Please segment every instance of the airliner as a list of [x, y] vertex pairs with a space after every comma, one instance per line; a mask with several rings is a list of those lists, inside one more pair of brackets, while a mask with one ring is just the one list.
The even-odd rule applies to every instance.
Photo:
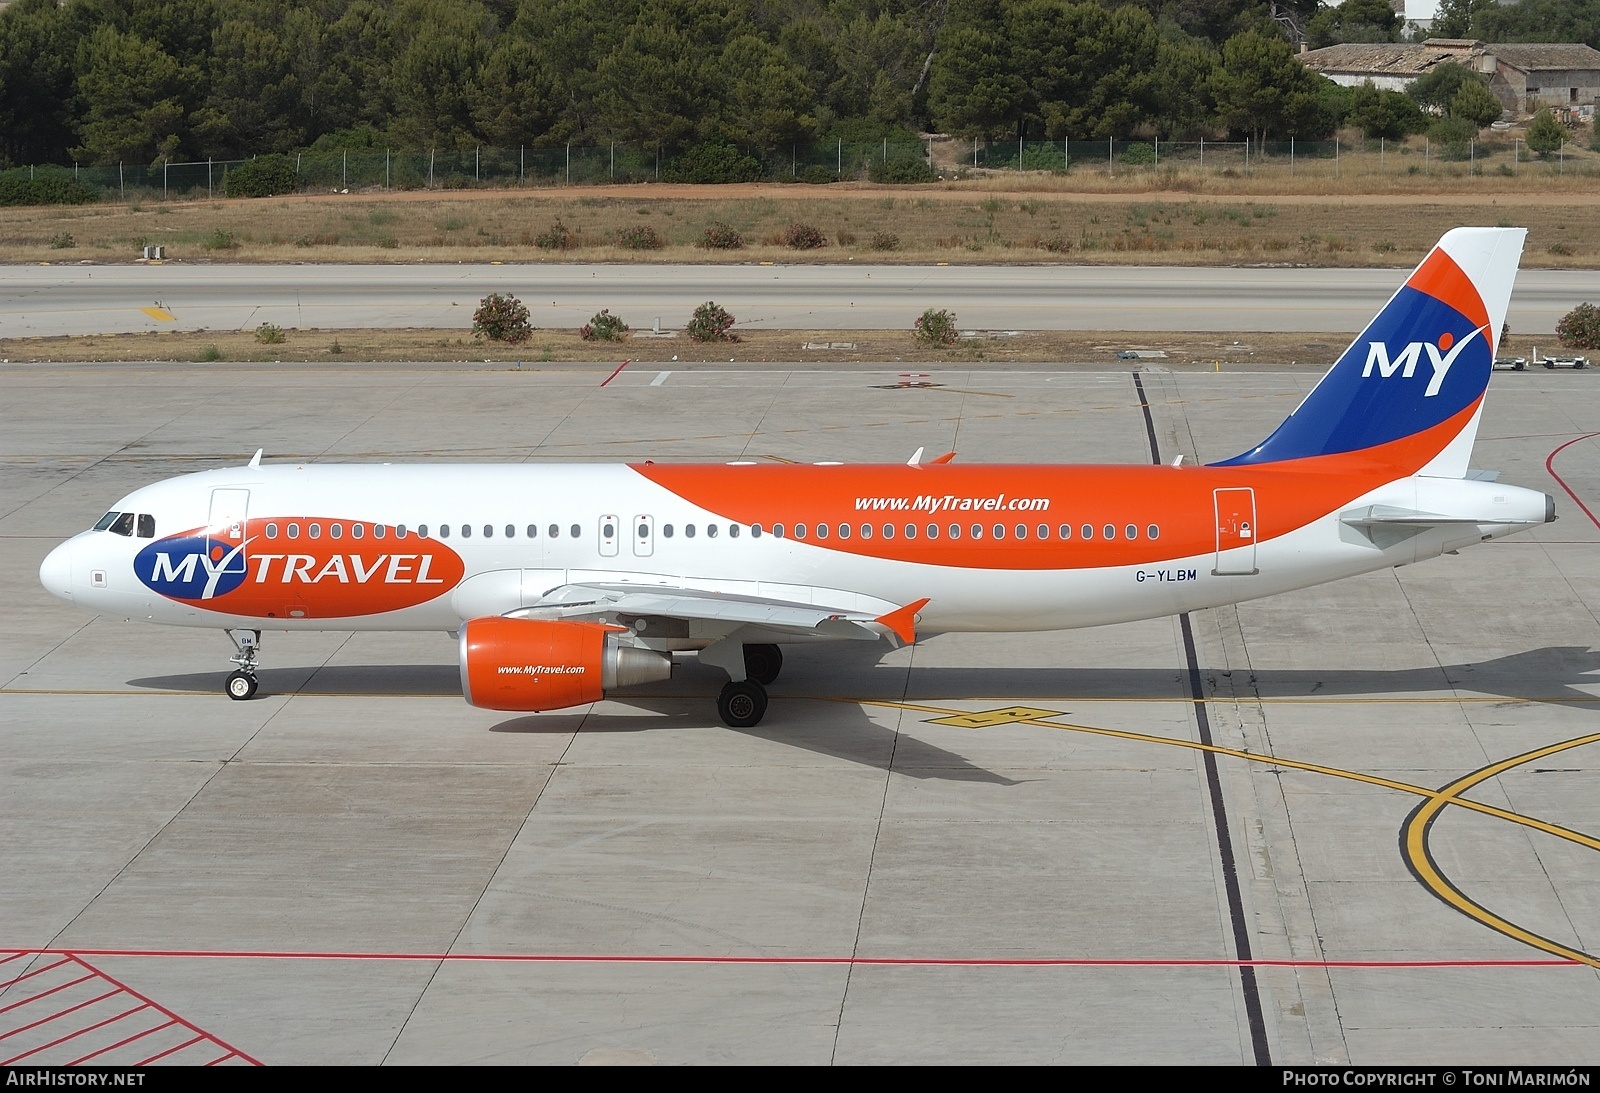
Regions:
[[716, 707], [726, 725], [749, 728], [762, 721], [786, 644], [847, 641], [911, 643], [931, 633], [1049, 631], [1160, 617], [1252, 599], [1435, 557], [1554, 520], [1554, 498], [1468, 466], [1525, 236], [1523, 229], [1459, 228], [1447, 232], [1303, 401], [1271, 435], [1239, 456], [1199, 465], [964, 465], [947, 456], [887, 465], [666, 464], [404, 465], [249, 464], [174, 477], [136, 490], [43, 560], [39, 578], [51, 594], [90, 611], [172, 625], [223, 629], [237, 650], [223, 690], [235, 700], [254, 696], [263, 631], [432, 629], [456, 637], [462, 693], [471, 705], [502, 711], [550, 711], [592, 703], [615, 691], [663, 680], [689, 654], [727, 674]]

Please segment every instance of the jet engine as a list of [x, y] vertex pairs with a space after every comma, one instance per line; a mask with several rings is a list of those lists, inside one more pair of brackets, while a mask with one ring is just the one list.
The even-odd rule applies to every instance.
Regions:
[[669, 679], [673, 666], [671, 656], [621, 643], [624, 628], [596, 623], [487, 617], [467, 621], [460, 630], [460, 670], [464, 697], [473, 706], [504, 711], [542, 711], [559, 709], [595, 701], [613, 689]]

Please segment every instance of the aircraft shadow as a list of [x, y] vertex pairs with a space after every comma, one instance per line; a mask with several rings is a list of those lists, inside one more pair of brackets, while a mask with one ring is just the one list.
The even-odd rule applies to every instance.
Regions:
[[[830, 697], [930, 703], [984, 701], [1057, 704], [1105, 699], [1189, 697], [1186, 672], [1164, 668], [912, 668], [882, 668], [847, 655], [836, 666], [819, 658], [795, 657], [772, 691], [772, 705], [761, 727], [727, 730], [824, 755], [916, 777], [1015, 784], [1012, 780], [972, 764], [960, 756], [874, 722], [860, 706], [841, 700], [825, 719], [786, 710], [786, 699], [812, 697], [827, 690]], [[1597, 696], [1581, 688], [1600, 684], [1600, 651], [1582, 646], [1559, 646], [1525, 651], [1490, 660], [1416, 669], [1257, 670], [1228, 673], [1201, 671], [1207, 696], [1329, 699], [1440, 692], [1452, 687], [1592, 710]], [[618, 691], [611, 698], [646, 713], [587, 716], [558, 712], [515, 717], [495, 725], [490, 731], [511, 733], [640, 732], [663, 727], [688, 712], [704, 718], [723, 678], [714, 669], [684, 662], [671, 680], [634, 693]], [[387, 665], [263, 668], [258, 674], [262, 695], [460, 696], [459, 672], [455, 665]], [[129, 679], [133, 687], [202, 693], [221, 691], [222, 672], [201, 672]]]

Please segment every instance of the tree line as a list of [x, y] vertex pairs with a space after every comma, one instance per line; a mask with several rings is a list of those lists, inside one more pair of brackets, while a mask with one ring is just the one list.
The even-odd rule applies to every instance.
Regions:
[[[1304, 70], [1293, 58], [1293, 41], [1324, 15], [1317, 0], [398, 0], [17, 0], [0, 12], [0, 166], [33, 163], [115, 164], [244, 156], [305, 149], [535, 147], [632, 141], [671, 152], [712, 140], [771, 150], [816, 140], [911, 139], [929, 129], [977, 138], [1096, 139], [1114, 135], [1324, 137], [1342, 120], [1343, 100], [1329, 82]], [[1328, 33], [1366, 33], [1356, 19]], [[1582, 9], [1600, 0], [1564, 0]]]

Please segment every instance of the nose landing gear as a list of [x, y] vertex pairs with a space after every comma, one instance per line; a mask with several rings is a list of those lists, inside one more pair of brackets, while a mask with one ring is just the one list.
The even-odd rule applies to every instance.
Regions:
[[256, 672], [260, 643], [260, 630], [233, 630], [224, 631], [236, 647], [237, 653], [229, 659], [239, 667], [226, 678], [225, 691], [231, 699], [242, 701], [254, 696], [258, 688]]

